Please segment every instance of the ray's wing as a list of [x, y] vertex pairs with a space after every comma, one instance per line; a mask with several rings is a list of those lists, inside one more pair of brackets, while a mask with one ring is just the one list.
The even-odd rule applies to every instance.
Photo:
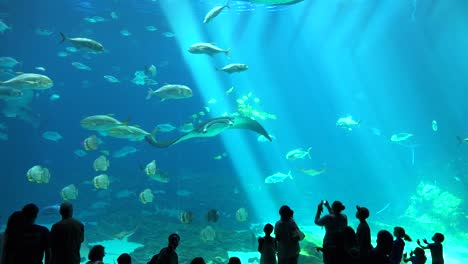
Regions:
[[191, 138], [190, 133], [186, 133], [174, 139], [166, 141], [156, 141], [154, 137], [149, 135], [145, 136], [145, 140], [151, 145], [154, 147], [159, 148], [166, 148], [173, 145], [185, 140]]
[[247, 117], [235, 117], [233, 126], [229, 128], [238, 129], [244, 129], [253, 131], [261, 135], [262, 135], [270, 141], [272, 141], [272, 139], [269, 134], [260, 123], [257, 122], [257, 121]]

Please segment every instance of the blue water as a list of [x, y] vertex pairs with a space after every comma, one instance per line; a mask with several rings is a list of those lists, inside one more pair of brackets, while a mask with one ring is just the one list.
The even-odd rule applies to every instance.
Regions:
[[[130, 215], [159, 209], [190, 210], [199, 215], [198, 222], [203, 224], [203, 216], [208, 209], [217, 208], [231, 229], [248, 229], [250, 224], [276, 222], [280, 205], [288, 204], [294, 209], [298, 224], [312, 227], [316, 205], [321, 199], [340, 200], [348, 207], [345, 211], [354, 227], [355, 205], [367, 206], [371, 212], [370, 222], [374, 235], [379, 229], [402, 225], [415, 238], [430, 237], [437, 231], [445, 233], [446, 263], [464, 263], [466, 255], [468, 144], [458, 144], [455, 136], [467, 137], [468, 35], [466, 31], [468, 2], [459, 0], [449, 1], [425, 0], [380, 1], [308, 0], [289, 6], [273, 7], [232, 0], [231, 6], [208, 24], [201, 23], [206, 12], [223, 1], [156, 0], [100, 1], [24, 1], [2, 0], [0, 4], [0, 19], [12, 28], [0, 35], [0, 56], [10, 56], [21, 62], [11, 72], [33, 72], [48, 75], [54, 82], [54, 87], [46, 91], [35, 92], [29, 117], [34, 117], [38, 122], [0, 116], [0, 122], [7, 127], [8, 140], [0, 141], [3, 189], [0, 193], [2, 225], [11, 212], [32, 201], [40, 206], [61, 203], [60, 189], [72, 183], [79, 189], [78, 199], [73, 202], [85, 221], [99, 222], [99, 215], [126, 204]], [[237, 100], [250, 92], [261, 102], [252, 104], [261, 111], [276, 115], [277, 119], [257, 119], [275, 139], [271, 142], [258, 142], [256, 133], [239, 130], [227, 131], [215, 138], [186, 141], [166, 149], [155, 149], [143, 141], [136, 142], [102, 136], [100, 149], [114, 152], [126, 146], [136, 147], [137, 152], [120, 159], [110, 157], [110, 167], [107, 173], [111, 179], [109, 190], [95, 190], [89, 182], [98, 174], [91, 166], [100, 153], [92, 151], [82, 158], [74, 154], [85, 138], [96, 133], [81, 128], [80, 121], [87, 116], [108, 113], [150, 132], [157, 124], [170, 123], [177, 127], [192, 120], [190, 116], [209, 106], [211, 110], [203, 119], [237, 111]], [[135, 73], [152, 64], [158, 68], [156, 88], [166, 83], [179, 83], [193, 88], [193, 98], [161, 102], [156, 98], [145, 100], [147, 87], [131, 83]], [[100, 54], [72, 53], [67, 57], [56, 56], [71, 43], [60, 44], [59, 31], [70, 37], [89, 37], [103, 44], [107, 52]], [[191, 54], [186, 49], [196, 42], [210, 42], [231, 50], [229, 58], [221, 54], [213, 57]], [[140, 168], [153, 160], [170, 176], [170, 183], [151, 182]], [[34, 165], [46, 166], [51, 172], [51, 181], [45, 185], [27, 182], [26, 171]], [[249, 71], [229, 75], [214, 69], [229, 63], [247, 63]], [[311, 147], [311, 159], [289, 161], [284, 158], [289, 150]], [[292, 171], [293, 179], [270, 185], [263, 182], [271, 173]], [[336, 126], [337, 118], [351, 116], [362, 124], [350, 131]], [[136, 196], [147, 187], [156, 192], [153, 204], [143, 206]], [[402, 132], [415, 134], [404, 146], [390, 141], [391, 135]], [[237, 223], [234, 216], [239, 207], [245, 207], [249, 213], [248, 223]], [[418, 188], [426, 185], [437, 189], [436, 195], [426, 199], [418, 195]], [[41, 137], [44, 131], [58, 131], [64, 138], [57, 143]], [[301, 173], [297, 167], [318, 170], [326, 166], [326, 173], [313, 177]], [[71, 62], [81, 62], [91, 67], [92, 71], [81, 71], [71, 66]], [[156, 138], [173, 138], [180, 132], [157, 133]], [[103, 16], [104, 22], [88, 23], [84, 17]], [[35, 34], [37, 27], [54, 32], [49, 37]], [[108, 83], [103, 75], [117, 76], [121, 83]], [[117, 198], [119, 191], [133, 193], [129, 197]], [[12, 76], [10, 72], [2, 72], [2, 82]], [[439, 130], [434, 131], [431, 127], [432, 120], [437, 120]], [[48, 100], [53, 93], [61, 95], [57, 101]], [[125, 37], [119, 32], [127, 29], [133, 35]], [[152, 33], [144, 28], [151, 25], [158, 30]], [[220, 160], [213, 158], [225, 152], [228, 156]], [[450, 204], [454, 197], [461, 200], [456, 205]], [[163, 32], [173, 32], [175, 37], [166, 37]], [[46, 68], [45, 73], [35, 70], [40, 66]], [[218, 101], [214, 104], [207, 104], [212, 97]], [[230, 95], [225, 93], [233, 85], [234, 90]], [[95, 209], [99, 201], [105, 209]], [[6, 102], [0, 100], [0, 108], [4, 109]], [[116, 12], [118, 19], [111, 18], [111, 12]], [[424, 224], [421, 218], [432, 220]]]

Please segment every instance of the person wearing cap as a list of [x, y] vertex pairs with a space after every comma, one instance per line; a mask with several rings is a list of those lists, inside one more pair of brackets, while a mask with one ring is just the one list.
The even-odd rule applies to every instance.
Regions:
[[161, 249], [160, 253], [154, 255], [148, 264], [178, 264], [178, 256], [175, 250], [178, 246], [180, 241], [180, 235], [174, 233], [168, 236], [168, 246], [162, 249]]
[[[338, 259], [340, 250], [340, 246], [342, 241], [340, 241], [342, 232], [348, 225], [347, 216], [341, 213], [346, 207], [339, 201], [334, 201], [331, 207], [327, 201], [321, 201], [318, 206], [316, 215], [314, 221], [316, 225], [325, 227], [325, 235], [323, 241], [323, 260], [324, 264], [331, 264], [340, 263], [340, 259]], [[330, 213], [322, 217], [320, 216], [323, 211], [323, 206], [324, 204], [327, 208]]]
[[305, 235], [299, 229], [293, 218], [294, 211], [287, 205], [283, 205], [279, 211], [280, 216], [280, 220], [276, 222], [274, 230], [276, 241], [277, 239], [277, 248], [278, 264], [297, 264], [300, 250], [299, 241], [304, 239]]
[[371, 238], [371, 234], [369, 226], [366, 220], [370, 214], [368, 209], [364, 207], [356, 206], [357, 211], [356, 213], [356, 217], [360, 222], [357, 228], [356, 233], [357, 240], [359, 248], [360, 263], [364, 264], [368, 263], [369, 255], [372, 249]]

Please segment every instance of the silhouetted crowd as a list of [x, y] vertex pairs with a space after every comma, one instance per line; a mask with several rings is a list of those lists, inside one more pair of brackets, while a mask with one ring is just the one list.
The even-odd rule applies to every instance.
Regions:
[[[410, 237], [402, 227], [395, 227], [392, 234], [386, 230], [382, 230], [377, 233], [377, 242], [375, 248], [371, 242], [371, 232], [366, 219], [370, 216], [368, 208], [357, 206], [356, 218], [360, 221], [356, 231], [348, 225], [347, 216], [341, 212], [346, 208], [340, 201], [334, 201], [331, 206], [327, 201], [321, 201], [318, 205], [314, 221], [316, 225], [325, 227], [325, 232], [322, 247], [317, 247], [317, 251], [322, 253], [324, 264], [398, 264], [402, 261], [417, 264], [422, 264], [426, 263], [425, 249], [429, 249], [432, 257], [432, 264], [444, 264], [443, 247], [444, 235], [440, 233], [435, 233], [430, 244], [426, 239], [416, 241], [418, 246], [408, 254], [404, 253], [405, 241], [412, 241]], [[81, 259], [80, 252], [80, 247], [84, 239], [84, 225], [78, 220], [73, 217], [73, 205], [65, 201], [60, 207], [59, 212], [62, 219], [51, 227], [50, 231], [45, 227], [34, 224], [40, 210], [35, 204], [27, 204], [19, 211], [13, 212], [9, 217], [5, 231], [1, 238], [1, 264], [79, 264]], [[261, 264], [298, 264], [300, 248], [299, 242], [305, 238], [305, 234], [301, 231], [293, 219], [294, 212], [288, 205], [284, 205], [279, 210], [280, 218], [275, 225], [267, 224], [264, 227], [265, 236], [258, 238], [258, 248]], [[176, 250], [180, 241], [180, 236], [174, 233], [168, 236], [168, 246], [152, 257], [148, 264], [179, 264], [178, 257]], [[90, 250], [88, 256], [88, 264], [102, 264], [106, 249], [101, 245], [95, 245]], [[116, 261], [120, 264], [132, 264], [131, 256], [124, 252]], [[205, 260], [201, 257], [195, 257], [190, 264], [205, 264]], [[228, 264], [241, 264], [241, 260], [237, 257], [230, 257]], [[322, 216], [323, 206], [327, 208], [328, 214]], [[273, 232], [275, 237], [270, 236]]]

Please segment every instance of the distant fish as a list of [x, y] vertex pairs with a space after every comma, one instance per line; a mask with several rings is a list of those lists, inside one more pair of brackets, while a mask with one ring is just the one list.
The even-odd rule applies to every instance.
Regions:
[[12, 68], [21, 63], [19, 62], [15, 59], [11, 57], [0, 57], [0, 68]]
[[165, 124], [158, 124], [156, 127], [158, 132], [170, 132], [176, 129], [177, 128], [172, 125], [168, 123], [163, 123]]
[[74, 151], [74, 154], [79, 157], [83, 157], [87, 155], [86, 151], [85, 151], [81, 149], [78, 149]]
[[42, 136], [43, 138], [48, 140], [57, 142], [63, 138], [60, 133], [53, 131], [47, 131], [42, 134]]
[[54, 205], [52, 205], [41, 208], [39, 212], [39, 215], [46, 216], [59, 216], [60, 205], [56, 204]]
[[133, 147], [126, 146], [121, 149], [117, 151], [112, 154], [112, 157], [117, 158], [121, 158], [133, 153], [137, 152], [137, 149]]
[[188, 87], [184, 85], [176, 84], [167, 84], [154, 91], [150, 88], [148, 89], [148, 93], [146, 98], [147, 100], [151, 99], [152, 95], [156, 95], [160, 97], [162, 102], [163, 101], [170, 99], [181, 99], [188, 98], [192, 97], [192, 90]]
[[127, 37], [131, 36], [132, 35], [131, 32], [126, 29], [122, 29], [120, 32], [121, 35]]
[[231, 64], [229, 64], [221, 68], [217, 68], [216, 70], [221, 71], [223, 71], [230, 74], [233, 73], [245, 71], [249, 68], [247, 64], [233, 63]]
[[60, 95], [58, 94], [54, 94], [56, 93], [52, 94], [49, 98], [50, 101], [56, 101], [60, 99]]
[[93, 70], [90, 67], [80, 62], [72, 62], [71, 65], [77, 69], [82, 70]]
[[265, 183], [270, 184], [275, 183], [284, 182], [284, 180], [290, 178], [288, 179], [293, 179], [292, 174], [291, 176], [291, 171], [289, 171], [288, 174], [283, 174], [285, 173], [278, 172], [274, 174], [269, 176], [265, 179]]
[[310, 159], [311, 159], [310, 153], [311, 147], [310, 147], [306, 150], [300, 148], [289, 151], [286, 155], [286, 159], [289, 160], [303, 159], [307, 157]]
[[413, 134], [407, 133], [399, 133], [397, 134], [393, 134], [390, 139], [391, 141], [396, 142], [402, 142], [407, 140], [412, 137], [413, 137]]
[[117, 83], [121, 82], [115, 77], [110, 75], [104, 75], [104, 77], [108, 82], [113, 83]]
[[206, 54], [211, 56], [215, 55], [219, 53], [223, 53], [227, 56], [229, 56], [230, 49], [229, 48], [224, 50], [210, 43], [196, 43], [189, 47], [188, 51], [193, 54]]
[[70, 41], [77, 49], [89, 52], [99, 53], [104, 52], [104, 48], [102, 44], [94, 40], [86, 38], [70, 38], [66, 37], [63, 33], [60, 32], [62, 39], [60, 43], [62, 43], [66, 41]]
[[355, 121], [352, 116], [346, 116], [348, 117], [343, 117], [338, 119], [336, 123], [336, 126], [346, 129], [350, 131], [355, 127], [359, 127], [360, 123], [360, 121]]
[[151, 26], [147, 26], [144, 28], [148, 31], [152, 32], [157, 31], [157, 28], [154, 26], [149, 25]]
[[435, 132], [439, 131], [438, 130], [438, 124], [436, 120], [433, 120], [432, 123], [432, 130]]
[[47, 70], [44, 68], [45, 67], [39, 66], [34, 68], [39, 71], [45, 72]]
[[168, 38], [172, 38], [175, 37], [175, 34], [171, 32], [164, 32], [162, 35]]
[[224, 5], [220, 6], [217, 6], [212, 9], [205, 15], [203, 23], [205, 23], [205, 24], [209, 22], [221, 13], [224, 8], [229, 8], [229, 0], [227, 0], [227, 1]]

